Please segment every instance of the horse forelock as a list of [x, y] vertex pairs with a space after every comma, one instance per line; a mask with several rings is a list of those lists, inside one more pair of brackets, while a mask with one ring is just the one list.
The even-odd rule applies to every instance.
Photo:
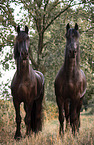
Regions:
[[71, 38], [72, 37], [79, 38], [79, 36], [80, 36], [78, 31], [75, 29], [71, 28], [67, 31], [66, 36], [66, 38]]
[[29, 40], [29, 36], [23, 31], [22, 31], [17, 35], [16, 40], [16, 41], [21, 42], [19, 41], [24, 41]]

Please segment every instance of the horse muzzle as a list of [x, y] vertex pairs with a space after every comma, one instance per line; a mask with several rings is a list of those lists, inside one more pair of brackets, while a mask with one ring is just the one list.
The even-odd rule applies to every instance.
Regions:
[[28, 52], [21, 52], [21, 59], [23, 60], [27, 60], [28, 58]]
[[77, 51], [75, 50], [69, 50], [69, 57], [71, 58], [75, 58], [77, 53]]

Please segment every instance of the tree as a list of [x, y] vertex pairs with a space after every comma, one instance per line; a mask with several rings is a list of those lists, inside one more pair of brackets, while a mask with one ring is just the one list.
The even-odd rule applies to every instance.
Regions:
[[[94, 29], [93, 22], [93, 2], [91, 1], [79, 1], [77, 4], [77, 1], [72, 0], [70, 1], [66, 0], [62, 1], [58, 0], [53, 1], [49, 0], [36, 0], [32, 1], [28, 0], [21, 0], [17, 1], [7, 0], [8, 1], [2, 0], [1, 5], [0, 3], [1, 11], [1, 16], [0, 16], [2, 23], [2, 31], [0, 32], [1, 36], [1, 51], [3, 51], [4, 46], [11, 46], [11, 51], [13, 48], [15, 38], [14, 29], [15, 31], [17, 25], [20, 24], [22, 28], [24, 25], [28, 25], [30, 29], [30, 50], [29, 48], [30, 54], [30, 58], [34, 68], [36, 69], [40, 69], [45, 75], [46, 87], [46, 96], [51, 100], [55, 99], [54, 94], [53, 85], [56, 74], [63, 62], [64, 56], [65, 40], [64, 36], [65, 32], [65, 26], [69, 21], [73, 26], [75, 22], [79, 22], [79, 29], [81, 36], [80, 40], [81, 48], [81, 61], [82, 68], [84, 69], [84, 72], [87, 72], [88, 82], [89, 82], [88, 89], [87, 98], [92, 91], [93, 86], [91, 82], [90, 84], [92, 74], [93, 66], [93, 56], [94, 50], [91, 48], [94, 48], [93, 46], [92, 37], [93, 39], [92, 32], [93, 27]], [[20, 5], [20, 11], [15, 15], [19, 16], [19, 20], [15, 20], [14, 13], [13, 15], [14, 10], [12, 6], [13, 3], [14, 5], [15, 6]], [[2, 64], [8, 68], [7, 62], [9, 59], [12, 60], [12, 54], [13, 50], [9, 55], [9, 52], [3, 61], [2, 59]], [[77, 6], [76, 8], [73, 6]]]
[[[1, 5], [0, 6], [2, 11], [1, 12], [1, 18], [3, 23], [1, 24], [4, 26], [5, 30], [8, 26], [11, 27], [9, 30], [10, 30], [10, 35], [9, 33], [8, 37], [6, 33], [2, 34], [1, 32], [2, 40], [1, 46], [9, 45], [13, 45], [12, 33], [12, 25], [15, 29], [17, 25], [17, 24], [14, 20], [13, 12], [13, 8], [10, 8], [12, 2], [13, 3], [16, 5], [18, 4], [22, 4], [21, 10], [24, 9], [27, 14], [25, 13], [24, 15], [26, 19], [27, 16], [29, 20], [28, 21], [29, 26], [31, 27], [31, 22], [30, 24], [31, 20], [35, 26], [34, 29], [35, 30], [37, 31], [37, 37], [38, 40], [36, 48], [37, 54], [37, 61], [34, 60], [32, 56], [31, 59], [32, 62], [35, 66], [38, 69], [40, 62], [39, 55], [43, 54], [42, 53], [42, 51], [45, 45], [44, 40], [44, 35], [46, 31], [50, 26], [61, 14], [65, 14], [65, 11], [66, 13], [68, 9], [76, 5], [78, 5], [84, 3], [83, 1], [82, 1], [77, 4], [75, 1], [76, 0], [67, 1], [67, 0], [65, 1], [61, 0], [63, 1], [57, 0], [53, 1], [47, 0], [36, 0], [32, 1], [28, 0], [14, 1], [9, 0], [7, 1], [2, 1]], [[25, 23], [25, 21], [23, 19], [23, 18], [19, 21], [24, 21], [23, 23]], [[6, 38], [7, 37], [9, 38]]]

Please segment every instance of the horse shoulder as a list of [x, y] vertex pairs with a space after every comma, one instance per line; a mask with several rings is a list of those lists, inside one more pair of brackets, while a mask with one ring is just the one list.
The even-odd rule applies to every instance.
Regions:
[[56, 96], [59, 96], [57, 95], [62, 96], [62, 93], [64, 85], [65, 79], [64, 80], [65, 76], [65, 73], [62, 68], [61, 68], [57, 74], [54, 85], [55, 89], [55, 92]]

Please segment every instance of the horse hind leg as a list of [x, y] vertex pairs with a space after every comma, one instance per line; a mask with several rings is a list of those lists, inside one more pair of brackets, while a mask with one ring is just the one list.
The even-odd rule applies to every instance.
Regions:
[[24, 120], [26, 125], [26, 135], [30, 135], [31, 129], [31, 114], [32, 104], [24, 104], [24, 108], [26, 112], [26, 115]]
[[43, 120], [42, 115], [42, 106], [43, 94], [41, 94], [39, 98], [37, 98], [39, 99], [35, 101], [36, 106], [35, 111], [36, 112], [35, 117], [35, 124], [36, 122], [35, 129], [35, 133], [40, 132], [38, 131], [42, 131], [42, 118]]
[[64, 104], [65, 115], [66, 121], [66, 132], [69, 126], [69, 121], [70, 113], [70, 109], [69, 102], [67, 100]]
[[78, 122], [77, 109], [77, 103], [72, 101], [71, 100], [70, 107], [70, 124], [72, 128], [72, 132], [75, 137], [75, 134], [77, 130]]
[[20, 126], [21, 122], [20, 109], [20, 103], [19, 103], [15, 101], [13, 101], [16, 113], [16, 123], [17, 125], [15, 134], [14, 139], [15, 139], [19, 140], [22, 136], [21, 137]]
[[83, 98], [81, 98], [77, 107], [77, 111], [78, 119], [77, 130], [79, 133], [80, 123], [80, 112], [82, 105]]

